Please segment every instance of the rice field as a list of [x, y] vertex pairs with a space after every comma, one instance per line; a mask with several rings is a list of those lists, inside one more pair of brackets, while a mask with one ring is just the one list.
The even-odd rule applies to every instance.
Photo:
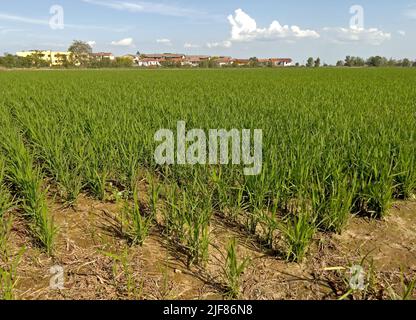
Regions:
[[[232, 298], [240, 298], [240, 279], [250, 264], [249, 259], [238, 254], [236, 239], [230, 239], [222, 250], [213, 246], [213, 226], [218, 220], [240, 230], [248, 238], [262, 246], [265, 254], [278, 260], [302, 264], [315, 254], [310, 249], [325, 235], [342, 235], [354, 216], [375, 221], [384, 220], [395, 202], [416, 200], [416, 69], [369, 69], [300, 69], [107, 71], [33, 71], [0, 72], [0, 215], [1, 293], [4, 298], [12, 298], [16, 264], [24, 253], [12, 254], [8, 248], [12, 219], [24, 221], [28, 241], [46, 256], [59, 259], [58, 244], [61, 230], [54, 211], [57, 203], [76, 212], [80, 201], [86, 197], [100, 203], [120, 205], [110, 216], [113, 235], [125, 240], [128, 249], [143, 246], [152, 234], [156, 234], [176, 249], [189, 268], [208, 269], [211, 257], [221, 251], [224, 294]], [[157, 146], [153, 135], [161, 128], [176, 130], [178, 121], [185, 121], [188, 129], [263, 129], [263, 166], [260, 176], [245, 176], [242, 165], [156, 165], [153, 155]], [[128, 269], [128, 264], [112, 255], [113, 259]]]

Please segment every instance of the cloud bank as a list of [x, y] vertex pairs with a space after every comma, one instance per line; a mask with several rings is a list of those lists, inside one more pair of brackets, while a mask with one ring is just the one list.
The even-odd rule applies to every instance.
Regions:
[[302, 29], [296, 25], [291, 26], [287, 25], [282, 26], [278, 21], [274, 20], [268, 28], [259, 28], [256, 21], [241, 9], [236, 9], [234, 15], [228, 15], [228, 20], [231, 25], [231, 41], [245, 41], [266, 40], [289, 39], [295, 39], [308, 38], [315, 39], [320, 38], [320, 34], [316, 31], [307, 29]]
[[118, 41], [113, 41], [112, 40], [111, 45], [115, 46], [124, 47], [130, 47], [134, 45], [133, 43], [133, 39], [131, 38], [126, 38]]

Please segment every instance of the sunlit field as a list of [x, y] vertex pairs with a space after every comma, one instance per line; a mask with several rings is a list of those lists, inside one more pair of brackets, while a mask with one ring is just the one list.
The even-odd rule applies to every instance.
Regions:
[[[82, 297], [172, 299], [221, 297], [232, 298], [274, 298], [289, 297], [290, 290], [298, 298], [395, 298], [412, 296], [415, 270], [414, 250], [416, 171], [416, 70], [403, 68], [382, 69], [288, 69], [221, 70], [15, 71], [0, 72], [0, 268], [0, 298], [65, 298], [67, 293], [49, 289], [49, 266], [61, 265], [67, 273], [67, 286]], [[176, 130], [178, 121], [185, 121], [187, 129], [263, 129], [263, 160], [261, 174], [254, 176], [243, 175], [244, 165], [157, 165], [153, 157], [157, 146], [154, 135], [161, 128]], [[373, 286], [356, 292], [345, 285], [346, 273], [339, 268], [327, 275], [322, 269], [338, 266], [349, 267], [348, 263], [364, 264], [363, 260], [374, 252], [370, 250], [357, 253], [352, 249], [338, 247], [333, 241], [347, 241], [352, 228], [368, 235], [375, 245], [390, 233], [373, 228], [394, 228], [392, 236], [405, 235], [407, 230], [396, 228], [396, 218], [406, 222], [403, 227], [414, 231], [402, 242], [409, 247], [389, 270], [391, 277], [380, 280], [375, 269]], [[291, 283], [252, 293], [249, 289], [258, 263], [272, 263], [268, 270], [303, 267], [308, 273], [320, 263], [321, 277], [339, 284], [322, 290], [299, 283], [295, 294]], [[72, 244], [84, 250], [80, 265], [91, 263], [102, 272], [92, 286], [101, 290], [86, 286], [68, 262]], [[159, 292], [146, 281], [146, 271], [157, 277]], [[392, 288], [378, 296], [378, 286], [383, 284]], [[331, 257], [339, 253], [342, 258], [331, 260], [325, 252], [330, 249]], [[74, 234], [78, 223], [89, 229]], [[184, 282], [186, 288], [176, 288], [175, 284]], [[32, 262], [39, 255], [43, 262]], [[271, 274], [264, 276], [264, 281], [273, 278]], [[386, 258], [394, 260], [395, 251]], [[284, 294], [272, 296], [273, 290]], [[201, 294], [200, 288], [211, 288]], [[407, 217], [399, 217], [404, 210]]]

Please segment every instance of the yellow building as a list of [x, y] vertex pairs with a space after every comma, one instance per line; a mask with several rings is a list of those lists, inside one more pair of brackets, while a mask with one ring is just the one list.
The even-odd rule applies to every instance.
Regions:
[[17, 52], [16, 55], [20, 57], [27, 57], [32, 55], [36, 55], [38, 56], [43, 60], [50, 63], [51, 66], [58, 66], [62, 65], [65, 61], [69, 61], [71, 58], [71, 53], [69, 52], [58, 52], [49, 50], [45, 51], [41, 50], [30, 50], [32, 51], [27, 51]]

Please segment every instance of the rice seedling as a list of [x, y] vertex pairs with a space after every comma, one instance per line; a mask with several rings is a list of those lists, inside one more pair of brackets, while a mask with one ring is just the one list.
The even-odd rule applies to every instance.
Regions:
[[230, 298], [237, 299], [240, 295], [240, 290], [241, 290], [240, 286], [241, 276], [244, 272], [248, 265], [250, 261], [247, 257], [240, 261], [237, 255], [237, 245], [235, 237], [229, 241], [227, 248], [227, 254], [224, 269], [227, 287], [227, 293]]
[[157, 216], [157, 211], [159, 199], [160, 198], [161, 186], [155, 182], [153, 178], [150, 178], [151, 183], [150, 196], [150, 207], [152, 216], [155, 217]]
[[13, 201], [10, 193], [7, 187], [3, 184], [5, 176], [5, 169], [3, 160], [0, 157], [0, 220], [2, 219], [4, 215], [13, 205]]
[[314, 235], [317, 229], [316, 222], [316, 218], [306, 211], [302, 211], [296, 214], [292, 214], [279, 224], [279, 229], [282, 233], [285, 244], [285, 249], [286, 257], [288, 261], [302, 262]]
[[7, 217], [9, 218], [4, 217], [0, 217], [0, 261], [7, 261], [8, 257], [8, 242], [10, 234], [12, 227], [13, 220], [12, 217]]
[[20, 200], [24, 213], [29, 220], [32, 233], [35, 238], [48, 254], [52, 254], [54, 239], [55, 239], [56, 229], [47, 208], [46, 198], [47, 190], [42, 190], [43, 181], [39, 169], [33, 168], [33, 159], [18, 136], [10, 136], [5, 138], [2, 143], [3, 148], [7, 153], [8, 157], [6, 165], [6, 172], [7, 178], [17, 191], [17, 195]]
[[178, 196], [174, 187], [168, 197], [168, 204], [170, 208], [168, 212], [165, 216], [165, 227], [170, 238], [182, 247], [186, 252], [188, 258], [187, 262], [189, 266], [195, 263], [202, 263], [206, 261], [208, 257], [209, 239], [209, 228], [212, 211], [211, 198], [204, 198], [193, 190], [182, 193], [182, 196]]
[[[129, 259], [129, 248], [125, 248], [121, 254], [117, 254], [109, 252], [101, 252], [113, 261], [112, 268], [114, 282], [114, 286], [118, 288], [121, 287], [120, 289], [125, 292], [128, 298], [137, 300], [142, 298], [143, 290], [143, 281], [137, 281], [135, 277], [134, 272]], [[116, 279], [120, 279], [120, 275], [124, 281], [121, 285]]]
[[400, 295], [401, 300], [412, 300], [414, 296], [414, 292], [416, 287], [416, 278], [413, 279], [407, 282], [406, 281], [403, 276], [402, 278], [402, 282], [403, 290], [401, 296]]
[[416, 277], [410, 277], [410, 279], [406, 277], [402, 269], [400, 276], [400, 278], [401, 292], [397, 293], [394, 289], [390, 287], [388, 291], [391, 299], [394, 300], [412, 300], [415, 298], [414, 294], [416, 290]]
[[138, 191], [136, 188], [133, 192], [133, 203], [131, 206], [127, 201], [125, 204], [124, 211], [122, 215], [121, 222], [121, 227], [123, 234], [125, 234], [131, 244], [136, 245], [142, 246], [145, 240], [148, 236], [151, 228], [154, 222], [155, 215], [153, 211], [146, 216], [142, 212], [141, 204], [140, 204]]
[[22, 248], [13, 259], [7, 259], [6, 263], [0, 264], [0, 300], [16, 300], [15, 293], [15, 289], [18, 280], [17, 271], [18, 266], [21, 260], [21, 258], [25, 251], [25, 248]]

